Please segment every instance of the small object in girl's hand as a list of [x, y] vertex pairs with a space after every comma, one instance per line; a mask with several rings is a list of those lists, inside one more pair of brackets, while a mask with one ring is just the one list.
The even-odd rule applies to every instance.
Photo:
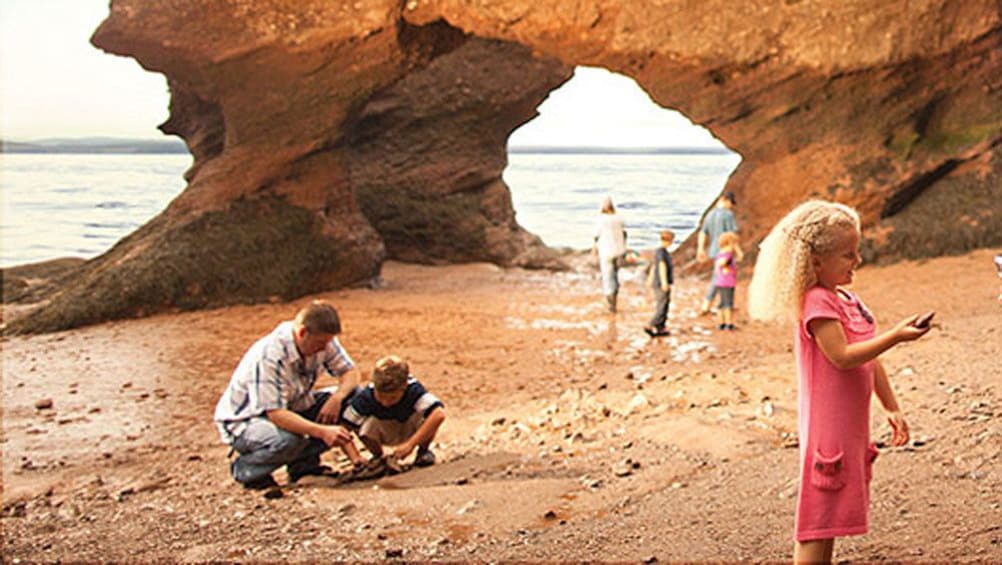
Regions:
[[912, 325], [917, 328], [923, 329], [929, 326], [931, 321], [935, 314], [935, 311], [930, 311], [918, 318]]

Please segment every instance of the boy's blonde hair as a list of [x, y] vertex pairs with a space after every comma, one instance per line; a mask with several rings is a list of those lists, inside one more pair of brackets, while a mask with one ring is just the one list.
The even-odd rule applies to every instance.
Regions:
[[803, 297], [806, 291], [818, 283], [812, 263], [812, 257], [825, 255], [832, 252], [840, 233], [847, 228], [860, 232], [860, 220], [856, 211], [842, 204], [819, 200], [811, 200], [796, 207], [780, 220], [761, 243], [753, 277], [749, 286], [749, 315], [754, 319], [774, 321], [793, 321], [799, 318]]
[[376, 391], [389, 393], [399, 391], [406, 387], [407, 381], [410, 373], [408, 363], [394, 355], [389, 355], [378, 360], [375, 365], [372, 376], [372, 380], [373, 386]]
[[736, 232], [725, 232], [720, 234], [718, 238], [718, 248], [722, 249], [726, 247], [736, 246], [739, 242], [739, 238]]

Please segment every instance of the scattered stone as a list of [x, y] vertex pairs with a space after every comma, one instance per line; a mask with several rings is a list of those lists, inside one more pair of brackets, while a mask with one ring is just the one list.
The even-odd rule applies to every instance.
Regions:
[[761, 410], [763, 414], [767, 417], [772, 417], [774, 413], [774, 406], [772, 402], [770, 397], [767, 396], [762, 398], [761, 403]]
[[685, 483], [681, 482], [673, 482], [671, 486], [672, 489], [680, 489], [686, 487]]
[[391, 559], [398, 558], [402, 558], [405, 550], [398, 548], [386, 549], [385, 554], [386, 558]]
[[637, 461], [628, 458], [613, 466], [613, 473], [618, 477], [624, 477], [632, 475], [634, 470], [640, 469], [641, 464]]
[[650, 405], [650, 403], [646, 396], [642, 393], [637, 393], [629, 402], [626, 409], [626, 414], [629, 415], [642, 408], [644, 408]]
[[34, 405], [37, 410], [45, 410], [52, 409], [54, 405], [53, 399], [49, 398], [44, 398], [36, 401]]
[[479, 500], [473, 499], [468, 502], [461, 507], [457, 512], [458, 515], [463, 515], [468, 513], [472, 511], [477, 508], [480, 504]]
[[284, 493], [281, 488], [275, 487], [264, 491], [263, 498], [271, 500], [282, 498], [284, 497]]
[[557, 518], [557, 513], [553, 510], [549, 510], [542, 516], [547, 520], [553, 520]]
[[985, 402], [981, 401], [975, 401], [970, 404], [970, 412], [977, 414], [981, 414], [990, 416], [994, 414], [993, 413], [989, 404]]
[[22, 518], [26, 516], [27, 512], [27, 502], [20, 500], [11, 503], [5, 504], [3, 510], [3, 514], [5, 517]]
[[494, 418], [496, 419], [492, 420], [491, 425], [496, 426], [500, 426], [504, 424], [506, 422], [506, 418], [502, 416], [503, 417]]
[[129, 486], [119, 490], [116, 494], [114, 499], [118, 502], [124, 502], [125, 500], [136, 492], [133, 487]]
[[643, 563], [647, 564], [648, 565], [659, 562], [656, 556], [649, 556], [644, 559]]

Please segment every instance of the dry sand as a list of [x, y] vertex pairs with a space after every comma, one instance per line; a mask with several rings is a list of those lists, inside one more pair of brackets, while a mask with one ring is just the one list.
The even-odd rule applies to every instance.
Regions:
[[[476, 265], [432, 267], [387, 263], [384, 287], [319, 294], [339, 306], [346, 327], [342, 341], [365, 374], [379, 356], [393, 352], [410, 360], [414, 372], [446, 402], [448, 415], [436, 447], [439, 465], [389, 478], [340, 486], [330, 479], [306, 478], [274, 500], [243, 490], [228, 477], [226, 452], [211, 422], [213, 408], [244, 348], [307, 301], [160, 316], [3, 341], [3, 560], [377, 560], [387, 558], [461, 560], [789, 560], [797, 484], [796, 391], [790, 329], [751, 323], [738, 311], [738, 332], [721, 333], [694, 312], [705, 283], [696, 277], [679, 280], [674, 288], [669, 337], [651, 341], [641, 330], [652, 311], [637, 270], [626, 271], [620, 314], [604, 313], [595, 270], [553, 274]], [[855, 287], [885, 325], [914, 312], [937, 309], [936, 328], [920, 342], [899, 346], [883, 356], [916, 440], [906, 448], [885, 448], [875, 466], [870, 534], [837, 541], [836, 560], [1002, 560], [1002, 491], [1000, 487], [1002, 308], [990, 250], [960, 256], [861, 269]], [[888, 440], [889, 428], [874, 401], [873, 436]], [[739, 311], [747, 295], [738, 287]]]

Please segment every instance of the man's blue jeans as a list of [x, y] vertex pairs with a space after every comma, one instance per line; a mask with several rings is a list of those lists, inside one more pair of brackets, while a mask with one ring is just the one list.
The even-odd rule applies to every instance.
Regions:
[[[265, 416], [252, 418], [241, 435], [234, 439], [232, 446], [240, 455], [231, 465], [231, 473], [234, 479], [244, 484], [264, 478], [283, 465], [288, 465], [290, 473], [319, 465], [321, 454], [329, 449], [323, 441], [287, 431], [278, 427]], [[315, 406], [299, 414], [308, 420], [316, 421], [320, 410], [330, 393], [321, 393], [316, 395]]]

